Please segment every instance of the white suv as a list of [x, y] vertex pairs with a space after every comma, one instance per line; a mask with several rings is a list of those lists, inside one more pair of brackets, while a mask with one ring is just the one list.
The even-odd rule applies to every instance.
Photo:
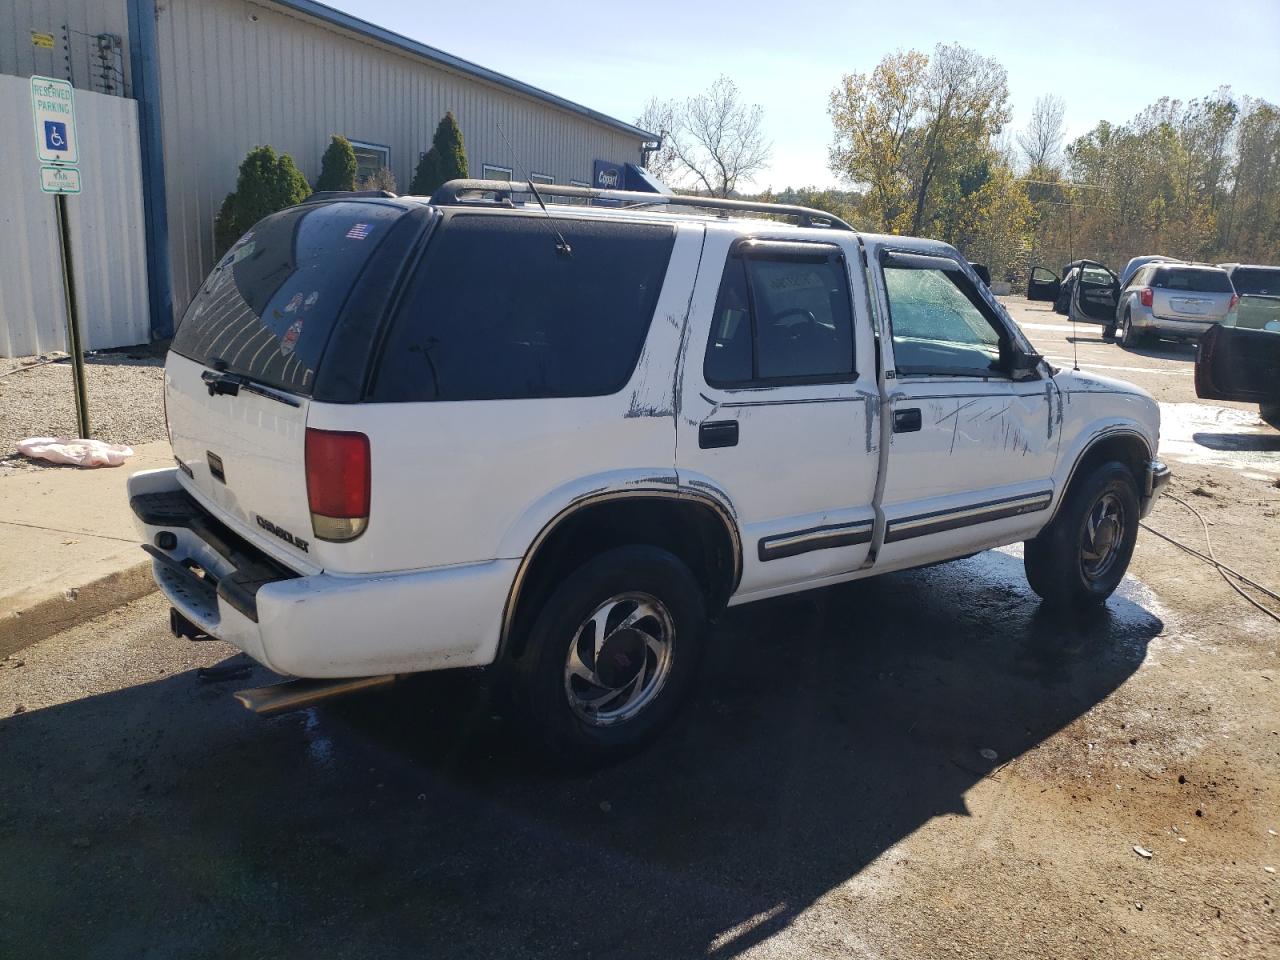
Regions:
[[[276, 672], [309, 679], [240, 695], [264, 712], [420, 671], [493, 664], [527, 726], [558, 751], [599, 756], [638, 745], [668, 719], [691, 687], [709, 624], [726, 606], [929, 564], [1024, 540], [1028, 580], [1044, 599], [1071, 605], [1105, 600], [1124, 576], [1141, 516], [1169, 473], [1155, 458], [1159, 408], [1145, 392], [1121, 382], [1051, 368], [952, 246], [922, 239], [859, 234], [834, 217], [804, 208], [549, 186], [542, 190], [578, 203], [529, 206], [508, 182], [456, 181], [427, 198], [337, 198], [295, 206], [263, 220], [221, 259], [182, 319], [166, 367], [167, 416], [177, 467], [133, 475], [129, 493], [178, 634], [220, 637]], [[728, 217], [738, 210], [765, 211], [797, 222]]]

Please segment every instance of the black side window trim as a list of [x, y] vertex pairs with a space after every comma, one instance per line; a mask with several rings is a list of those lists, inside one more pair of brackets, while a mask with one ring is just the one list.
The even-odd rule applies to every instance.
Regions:
[[[731, 246], [721, 273], [721, 286], [728, 270], [735, 264], [743, 270], [751, 325], [752, 375], [750, 379], [733, 381], [713, 379], [707, 369], [716, 315], [713, 307], [712, 327], [704, 349], [703, 378], [707, 385], [719, 389], [731, 390], [852, 383], [858, 381], [856, 336], [857, 322], [846, 254], [838, 245], [826, 242], [772, 240], [748, 237], [737, 240]], [[781, 263], [837, 263], [844, 284], [850, 323], [851, 373], [837, 375], [824, 374], [766, 378], [759, 375], [759, 360], [757, 320], [754, 286], [746, 269], [746, 261], [761, 261]]]
[[[1007, 366], [1012, 355], [1015, 341], [1013, 333], [998, 314], [985, 302], [973, 283], [956, 260], [945, 256], [919, 254], [914, 251], [881, 248], [878, 258], [881, 274], [881, 282], [885, 283], [884, 272], [886, 265], [898, 269], [941, 269], [937, 266], [911, 260], [942, 260], [955, 265], [954, 269], [947, 267], [944, 272], [998, 334], [1001, 366]], [[988, 380], [1013, 381], [1006, 370], [980, 370], [947, 369], [945, 373], [939, 368], [901, 368], [895, 355], [894, 371], [898, 378], [922, 376]], [[894, 338], [892, 301], [888, 294], [886, 282], [885, 287], [890, 339]], [[891, 259], [897, 259], [897, 263], [887, 263]]]

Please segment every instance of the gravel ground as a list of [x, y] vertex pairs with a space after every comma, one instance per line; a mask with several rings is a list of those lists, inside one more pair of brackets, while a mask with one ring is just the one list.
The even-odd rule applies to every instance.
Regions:
[[[92, 436], [105, 441], [131, 444], [166, 439], [163, 406], [163, 350], [142, 347], [121, 351], [103, 351], [86, 358], [85, 374]], [[0, 368], [0, 456], [12, 453], [18, 440], [34, 436], [68, 436], [76, 433], [72, 368], [68, 359], [14, 372], [39, 358], [4, 359]]]

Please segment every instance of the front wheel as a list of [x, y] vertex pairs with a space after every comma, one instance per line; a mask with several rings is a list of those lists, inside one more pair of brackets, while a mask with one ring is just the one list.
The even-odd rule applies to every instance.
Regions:
[[557, 759], [570, 764], [597, 762], [628, 753], [649, 741], [675, 714], [690, 689], [700, 664], [707, 624], [706, 602], [695, 578], [684, 563], [668, 552], [651, 546], [631, 546], [604, 552], [571, 573], [546, 601], [531, 630], [523, 655], [514, 663], [508, 696], [523, 724]]
[[1136, 541], [1140, 510], [1137, 487], [1132, 473], [1124, 464], [1112, 461], [1101, 465], [1072, 484], [1053, 522], [1034, 539], [1024, 544], [1024, 564], [1028, 581], [1034, 591], [1049, 604], [1066, 607], [1084, 607], [1101, 603], [1113, 593], [1126, 572]]

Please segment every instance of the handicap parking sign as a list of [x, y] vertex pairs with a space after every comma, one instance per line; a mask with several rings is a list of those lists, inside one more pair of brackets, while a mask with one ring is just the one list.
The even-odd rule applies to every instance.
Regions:
[[57, 151], [62, 152], [67, 150], [69, 146], [67, 138], [66, 124], [63, 122], [44, 120], [44, 135], [46, 148], [51, 151]]
[[74, 165], [79, 162], [78, 140], [76, 127], [74, 90], [68, 81], [34, 75], [31, 79], [31, 97], [37, 157], [42, 164], [59, 164]]

